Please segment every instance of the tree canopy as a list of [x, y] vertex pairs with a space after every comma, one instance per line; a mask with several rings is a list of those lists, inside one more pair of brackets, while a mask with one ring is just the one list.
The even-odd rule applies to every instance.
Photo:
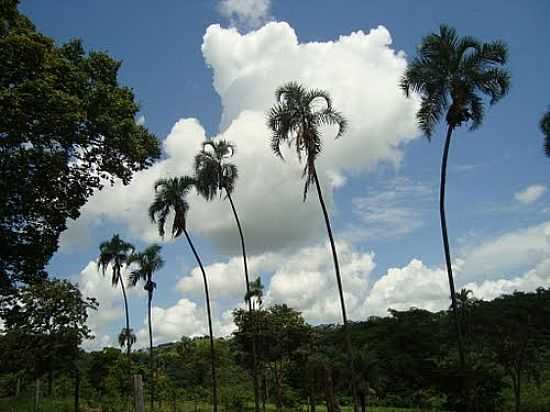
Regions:
[[139, 109], [132, 90], [119, 84], [117, 78], [121, 63], [103, 52], [86, 52], [80, 40], [74, 40], [59, 46], [50, 38], [38, 32], [30, 21], [17, 10], [17, 0], [1, 0], [0, 5], [0, 146], [0, 243], [0, 288], [5, 291], [18, 283], [45, 276], [44, 267], [57, 248], [59, 235], [66, 227], [67, 219], [77, 219], [80, 209], [91, 195], [105, 185], [119, 179], [125, 184], [129, 183], [134, 173], [148, 167], [160, 154], [159, 141], [144, 127], [136, 124], [135, 117]]

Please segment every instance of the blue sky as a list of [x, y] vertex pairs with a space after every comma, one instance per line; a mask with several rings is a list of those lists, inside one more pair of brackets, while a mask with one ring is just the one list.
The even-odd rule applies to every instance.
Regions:
[[[447, 296], [437, 205], [437, 193], [443, 131], [438, 130], [430, 144], [414, 127], [415, 101], [400, 96], [396, 82], [420, 39], [443, 22], [482, 40], [502, 39], [510, 48], [511, 94], [489, 110], [483, 127], [473, 133], [464, 128], [456, 132], [450, 154], [447, 214], [459, 286], [470, 286], [479, 297], [490, 298], [504, 292], [550, 285], [549, 259], [550, 213], [546, 188], [550, 159], [544, 158], [538, 122], [550, 102], [547, 77], [550, 4], [542, 1], [508, 2], [389, 2], [331, 1], [304, 2], [253, 0], [164, 1], [161, 6], [142, 1], [49, 2], [26, 0], [20, 8], [43, 32], [60, 42], [79, 36], [88, 49], [105, 50], [121, 61], [120, 82], [134, 88], [146, 126], [166, 143], [162, 162], [127, 188], [114, 187], [96, 196], [62, 237], [62, 247], [49, 264], [49, 273], [78, 281], [84, 292], [97, 295], [103, 308], [90, 319], [98, 338], [89, 347], [112, 343], [122, 324], [118, 291], [109, 289], [109, 281], [98, 276], [93, 266], [98, 244], [117, 232], [141, 248], [154, 240], [154, 228], [147, 225], [145, 213], [152, 180], [161, 175], [185, 173], [201, 139], [222, 134], [240, 145], [236, 163], [254, 176], [243, 175], [235, 194], [251, 250], [253, 272], [262, 275], [269, 302], [285, 301], [299, 308], [312, 323], [339, 320], [332, 268], [315, 192], [302, 205], [298, 168], [291, 158], [286, 164], [268, 158], [264, 150], [269, 137], [263, 123], [276, 80], [302, 80], [306, 85], [326, 88], [355, 129], [335, 143], [327, 132], [327, 147], [320, 164], [339, 245], [350, 312], [355, 319], [413, 305], [433, 309], [445, 308]], [[231, 212], [222, 200], [207, 206], [194, 196], [189, 222], [213, 283], [217, 334], [222, 335], [231, 331], [230, 310], [238, 304], [244, 287]], [[176, 339], [183, 334], [205, 333], [203, 294], [194, 262], [183, 239], [164, 244], [165, 267], [159, 274], [154, 314], [159, 342]], [[145, 296], [137, 291], [131, 295], [133, 328], [143, 329]]]

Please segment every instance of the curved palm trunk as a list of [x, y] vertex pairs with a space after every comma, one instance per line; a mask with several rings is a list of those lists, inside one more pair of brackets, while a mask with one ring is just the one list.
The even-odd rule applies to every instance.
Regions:
[[148, 291], [148, 319], [149, 341], [150, 363], [150, 411], [152, 412], [154, 409], [154, 396], [155, 392], [154, 375], [154, 366], [153, 349], [152, 326], [152, 295], [153, 295], [152, 291]]
[[125, 312], [127, 337], [126, 343], [127, 347], [128, 369], [127, 374], [128, 372], [128, 383], [131, 392], [132, 389], [132, 376], [131, 353], [131, 348], [130, 329], [129, 312], [128, 305], [127, 296], [123, 280], [120, 274], [120, 267], [116, 270], [118, 270], [118, 277], [120, 284], [123, 296]]
[[211, 361], [212, 381], [213, 412], [217, 412], [218, 408], [216, 375], [214, 346], [212, 326], [212, 321], [209, 295], [208, 284], [206, 274], [203, 266], [199, 256], [195, 248], [187, 231], [184, 228], [184, 233], [195, 257], [202, 273], [205, 289], [209, 330], [210, 348]]
[[341, 277], [336, 248], [332, 232], [328, 214], [322, 195], [321, 187], [319, 181], [314, 163], [312, 166], [314, 179], [326, 226], [331, 246], [335, 271], [337, 282], [342, 313], [343, 323], [348, 359], [352, 381], [351, 383], [354, 406], [354, 411], [357, 412], [358, 408], [355, 372], [352, 349], [350, 332], [349, 330], [345, 304]]
[[[250, 293], [249, 278], [247, 263], [246, 251], [243, 233], [239, 218], [230, 194], [226, 189], [226, 193], [230, 203], [240, 235], [242, 251], [243, 261], [247, 296]], [[259, 389], [257, 371], [257, 360], [256, 337], [254, 332], [252, 339], [253, 374], [254, 397], [255, 405], [255, 412], [260, 412], [259, 393]], [[251, 300], [249, 299], [248, 304], [249, 314], [253, 311]]]
[[455, 326], [458, 344], [460, 365], [462, 372], [464, 373], [465, 362], [464, 349], [462, 335], [456, 299], [453, 275], [452, 270], [450, 250], [447, 228], [445, 210], [445, 199], [446, 173], [448, 157], [453, 127], [449, 126], [444, 146], [441, 168], [440, 189], [440, 214], [441, 226], [444, 248], [445, 258], [451, 297]]
[[[130, 326], [129, 313], [127, 296], [123, 280], [121, 276], [120, 275], [120, 267], [119, 270], [119, 275], [118, 277], [119, 279], [122, 292], [124, 301], [125, 314], [126, 320], [126, 328], [128, 335], [130, 332]], [[127, 355], [129, 368], [130, 368], [131, 363], [130, 365], [131, 359], [130, 360], [131, 353], [131, 343], [130, 339], [128, 339], [126, 343], [127, 343]], [[129, 369], [129, 375], [131, 374], [131, 370]], [[129, 334], [128, 337], [129, 338]]]

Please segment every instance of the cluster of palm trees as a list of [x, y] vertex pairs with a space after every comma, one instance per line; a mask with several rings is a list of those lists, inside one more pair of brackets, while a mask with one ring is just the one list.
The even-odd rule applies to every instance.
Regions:
[[[407, 97], [412, 93], [418, 94], [422, 102], [417, 115], [419, 127], [430, 139], [438, 123], [444, 118], [447, 126], [441, 169], [440, 194], [440, 216], [445, 258], [455, 323], [460, 366], [464, 368], [465, 360], [461, 329], [458, 314], [445, 212], [446, 169], [453, 131], [464, 124], [470, 124], [470, 129], [476, 129], [483, 122], [485, 105], [482, 96], [489, 96], [491, 106], [507, 94], [510, 84], [510, 76], [503, 67], [507, 60], [507, 47], [501, 42], [482, 43], [471, 37], [459, 37], [453, 28], [442, 25], [438, 33], [430, 34], [423, 39], [416, 58], [410, 63], [399, 84]], [[312, 184], [315, 186], [329, 238], [339, 296], [351, 378], [350, 387], [354, 401], [354, 411], [358, 410], [354, 362], [337, 251], [316, 167], [316, 161], [321, 152], [321, 128], [331, 124], [337, 127], [337, 138], [345, 133], [347, 126], [346, 118], [334, 108], [330, 95], [322, 90], [310, 90], [295, 82], [289, 82], [275, 91], [276, 102], [268, 114], [268, 125], [271, 131], [271, 147], [275, 155], [282, 158], [281, 146], [287, 144], [294, 147], [299, 159], [304, 159], [303, 176], [305, 180], [303, 195], [304, 201]], [[160, 179], [154, 184], [155, 198], [149, 209], [149, 217], [158, 227], [159, 234], [164, 237], [168, 217], [173, 216], [171, 232], [173, 239], [184, 234], [202, 273], [205, 291], [209, 330], [212, 377], [212, 404], [215, 412], [218, 404], [213, 333], [208, 282], [203, 264], [186, 228], [188, 208], [187, 196], [193, 188], [208, 202], [224, 195], [230, 204], [241, 239], [246, 294], [245, 299], [250, 311], [254, 310], [250, 298], [258, 287], [249, 277], [243, 231], [232, 197], [238, 175], [237, 166], [229, 161], [235, 152], [235, 145], [223, 140], [204, 142], [201, 150], [195, 157], [194, 176], [189, 176]], [[148, 293], [148, 312], [151, 374], [154, 369], [152, 343], [151, 305], [154, 288], [153, 275], [163, 264], [160, 254], [160, 246], [154, 245], [137, 254], [132, 246], [115, 235], [111, 241], [100, 244], [99, 266], [104, 270], [111, 264], [113, 286], [120, 284], [124, 298], [126, 314], [126, 327], [121, 331], [120, 342], [126, 346], [129, 355], [135, 338], [130, 327], [125, 289], [120, 270], [124, 265], [135, 267], [130, 273], [130, 286], [142, 281]], [[253, 354], [255, 410], [259, 412], [259, 403], [255, 341], [253, 338]], [[151, 406], [154, 399], [154, 384], [151, 376]]]

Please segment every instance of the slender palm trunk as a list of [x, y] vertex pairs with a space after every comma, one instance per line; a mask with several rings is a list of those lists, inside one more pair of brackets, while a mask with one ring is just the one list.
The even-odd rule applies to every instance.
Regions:
[[128, 335], [127, 338], [128, 338], [126, 342], [127, 346], [127, 354], [129, 369], [128, 371], [130, 380], [130, 376], [131, 372], [130, 367], [131, 363], [131, 342], [129, 334], [130, 332], [130, 326], [129, 313], [127, 296], [123, 280], [119, 272], [119, 279], [122, 292], [123, 296], [125, 312], [126, 322], [126, 330]]
[[[120, 284], [123, 296], [125, 312], [126, 322], [126, 331], [127, 335], [126, 338], [128, 366], [128, 371], [127, 369], [128, 377], [128, 384], [131, 392], [133, 387], [132, 382], [132, 376], [131, 353], [131, 347], [130, 328], [129, 313], [127, 297], [123, 279], [120, 273], [120, 267], [118, 267], [118, 277]], [[127, 401], [128, 403], [128, 396]]]
[[331, 246], [335, 271], [339, 293], [343, 322], [344, 331], [351, 377], [351, 384], [354, 406], [354, 411], [358, 412], [358, 407], [356, 385], [355, 372], [351, 340], [346, 311], [341, 277], [336, 248], [332, 232], [328, 214], [323, 198], [321, 188], [314, 163], [313, 166], [313, 174], [318, 195], [322, 210]]
[[211, 364], [212, 382], [213, 411], [217, 412], [218, 408], [217, 389], [215, 359], [214, 344], [213, 337], [212, 322], [210, 302], [207, 278], [205, 271], [199, 256], [195, 248], [187, 231], [184, 228], [184, 233], [195, 257], [202, 273], [204, 283], [206, 299], [207, 310], [209, 331]]
[[151, 289], [148, 293], [148, 319], [149, 341], [150, 363], [150, 411], [152, 412], [154, 409], [154, 395], [155, 391], [154, 376], [154, 367], [153, 348], [152, 325], [152, 300], [153, 294]]
[[464, 373], [465, 362], [464, 349], [461, 326], [458, 312], [452, 268], [450, 250], [445, 211], [445, 197], [446, 175], [448, 156], [453, 127], [449, 126], [444, 146], [441, 168], [440, 189], [440, 215], [442, 235], [443, 240], [445, 257], [453, 311], [459, 354], [460, 365], [462, 373]]
[[[226, 189], [226, 193], [230, 203], [240, 235], [242, 251], [244, 269], [247, 297], [250, 292], [248, 268], [247, 263], [246, 251], [243, 233], [239, 218], [230, 194]], [[253, 377], [255, 412], [260, 412], [259, 389], [257, 371], [257, 357], [256, 340], [255, 327], [252, 339]], [[249, 312], [251, 315], [253, 310], [252, 306], [251, 299], [248, 299], [248, 306]]]

